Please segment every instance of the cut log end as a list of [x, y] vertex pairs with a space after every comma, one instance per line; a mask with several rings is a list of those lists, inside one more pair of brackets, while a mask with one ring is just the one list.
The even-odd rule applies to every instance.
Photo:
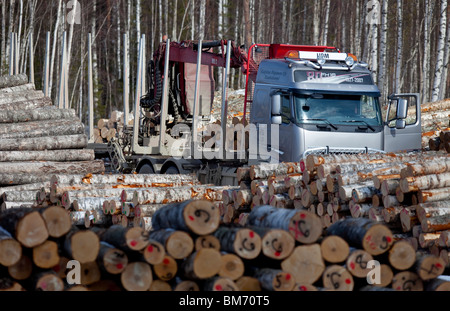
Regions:
[[289, 231], [295, 239], [297, 241], [301, 243], [308, 244], [315, 243], [322, 234], [323, 230], [321, 219], [316, 215], [310, 212], [305, 210], [297, 213], [290, 219], [289, 224]]
[[415, 261], [416, 255], [415, 251], [411, 244], [406, 241], [401, 240], [394, 243], [389, 251], [389, 257], [388, 255], [389, 262], [391, 266], [398, 270], [406, 270], [413, 266]]
[[148, 245], [144, 248], [143, 253], [144, 259], [149, 263], [153, 265], [161, 264], [165, 256], [165, 250], [164, 246], [160, 243], [154, 240], [148, 240]]
[[263, 254], [269, 258], [280, 260], [287, 258], [292, 252], [295, 246], [295, 241], [292, 235], [287, 232], [287, 231], [279, 229], [272, 229], [264, 235], [261, 240], [262, 246], [262, 250]]
[[350, 249], [348, 244], [345, 240], [338, 236], [327, 236], [322, 240], [321, 245], [321, 250], [323, 258], [328, 262], [333, 263], [337, 263], [344, 262], [347, 258], [350, 252]]
[[352, 291], [354, 287], [354, 281], [352, 275], [345, 267], [338, 265], [332, 265], [327, 267], [323, 273], [322, 279], [324, 287], [331, 290], [336, 291]]
[[201, 235], [205, 235], [209, 234], [213, 232], [218, 228], [220, 221], [220, 214], [219, 209], [214, 206], [210, 201], [204, 200], [196, 200], [191, 202], [184, 208], [183, 212], [183, 216], [187, 227], [195, 233]]
[[373, 255], [379, 255], [384, 253], [390, 248], [394, 241], [392, 232], [389, 228], [382, 224], [376, 224], [367, 230], [367, 232], [364, 237], [362, 244], [363, 248], [368, 252]]
[[17, 226], [16, 233], [16, 238], [23, 246], [31, 248], [40, 244], [44, 242], [48, 238], [49, 234], [44, 220], [41, 216], [39, 212], [35, 211], [28, 214], [23, 217], [19, 222]]
[[144, 262], [134, 262], [129, 264], [121, 274], [121, 282], [124, 288], [129, 291], [148, 291], [150, 287], [153, 280], [152, 272], [151, 268], [149, 264]]
[[233, 245], [234, 249], [239, 256], [246, 259], [254, 259], [260, 254], [261, 250], [261, 237], [252, 230], [246, 228], [242, 228], [236, 233], [236, 237]]

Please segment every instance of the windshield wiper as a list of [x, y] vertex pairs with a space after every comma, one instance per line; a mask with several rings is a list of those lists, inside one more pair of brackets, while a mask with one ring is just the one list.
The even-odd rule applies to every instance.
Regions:
[[339, 122], [348, 123], [356, 123], [360, 122], [366, 124], [364, 125], [368, 125], [366, 126], [373, 131], [375, 131], [375, 130], [370, 124], [363, 120], [344, 120]]
[[327, 119], [315, 118], [311, 118], [313, 119], [307, 118], [309, 119], [304, 119], [302, 120], [313, 121], [321, 121], [326, 123], [336, 130], [338, 130], [338, 127], [337, 127], [329, 121]]

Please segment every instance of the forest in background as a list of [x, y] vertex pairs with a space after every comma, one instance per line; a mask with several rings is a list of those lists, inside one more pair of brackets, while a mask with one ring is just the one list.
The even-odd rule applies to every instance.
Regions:
[[[86, 122], [88, 81], [87, 44], [88, 32], [93, 35], [93, 62], [95, 119], [109, 117], [112, 110], [122, 109], [123, 69], [123, 35], [128, 32], [129, 40], [130, 103], [134, 103], [138, 42], [142, 34], [146, 35], [146, 59], [150, 60], [164, 34], [173, 41], [230, 39], [247, 48], [251, 43], [275, 43], [334, 46], [345, 52], [351, 53], [369, 64], [384, 99], [393, 92], [421, 93], [423, 103], [449, 97], [450, 90], [448, 72], [450, 37], [450, 25], [447, 0], [236, 0], [153, 0], [149, 1], [101, 0], [0, 0], [0, 28], [0, 74], [9, 74], [10, 32], [17, 32], [20, 52], [19, 72], [28, 73], [29, 35], [33, 34], [33, 47], [36, 89], [42, 89], [46, 39], [46, 33], [50, 32], [51, 97], [55, 100], [58, 88], [62, 34], [66, 30], [68, 40], [69, 92], [70, 107], [76, 110], [82, 121]], [[244, 88], [244, 80], [240, 70], [232, 70], [229, 83], [233, 89]], [[219, 89], [220, 80], [216, 70], [216, 80]]]

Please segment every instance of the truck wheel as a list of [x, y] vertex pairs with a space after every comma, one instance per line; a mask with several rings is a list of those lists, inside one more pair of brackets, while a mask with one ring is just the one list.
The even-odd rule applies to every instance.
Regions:
[[139, 174], [153, 174], [155, 173], [151, 165], [149, 164], [144, 164], [144, 166], [143, 164], [139, 170]]
[[179, 174], [179, 172], [178, 168], [174, 166], [170, 166], [170, 168], [169, 166], [165, 172], [165, 174]]

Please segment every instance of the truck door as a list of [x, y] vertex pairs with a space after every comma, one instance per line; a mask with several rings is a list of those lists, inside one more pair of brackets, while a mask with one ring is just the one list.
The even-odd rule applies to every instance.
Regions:
[[420, 98], [419, 94], [413, 93], [406, 94], [394, 94], [388, 97], [389, 101], [386, 112], [384, 132], [384, 151], [389, 152], [418, 150], [421, 149], [421, 119]]
[[289, 94], [281, 94], [281, 115], [282, 123], [279, 128], [279, 149], [280, 153], [279, 155], [280, 161], [299, 161], [297, 160], [291, 159], [292, 149], [293, 145], [295, 144], [293, 135], [293, 131], [292, 126], [293, 128], [292, 118], [291, 99]]

